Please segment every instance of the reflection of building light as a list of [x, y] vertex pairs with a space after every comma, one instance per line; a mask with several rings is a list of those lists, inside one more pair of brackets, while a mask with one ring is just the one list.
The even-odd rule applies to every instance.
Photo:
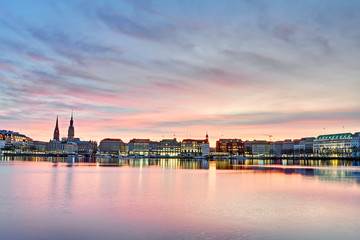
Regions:
[[214, 199], [216, 195], [216, 161], [210, 161], [209, 164], [208, 184], [208, 199]]
[[209, 164], [209, 171], [216, 171], [216, 162], [214, 161], [210, 161]]

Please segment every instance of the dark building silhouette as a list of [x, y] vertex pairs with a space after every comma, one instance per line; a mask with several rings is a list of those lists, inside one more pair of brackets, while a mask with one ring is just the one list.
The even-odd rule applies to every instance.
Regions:
[[60, 136], [58, 124], [58, 116], [57, 116], [55, 129], [54, 132], [53, 140], [55, 140], [60, 141]]
[[70, 125], [68, 131], [68, 142], [73, 142], [74, 140], [74, 133], [75, 135], [74, 127], [73, 122], [74, 124], [73, 117], [73, 112], [71, 116]]

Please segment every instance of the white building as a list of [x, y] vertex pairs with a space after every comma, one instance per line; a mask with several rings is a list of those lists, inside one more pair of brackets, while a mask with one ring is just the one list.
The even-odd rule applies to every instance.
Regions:
[[209, 144], [207, 140], [202, 140], [188, 139], [184, 139], [181, 143], [181, 155], [187, 157], [195, 157], [209, 155], [210, 151], [209, 146]]
[[315, 154], [327, 156], [349, 156], [353, 155], [354, 150], [359, 148], [359, 133], [355, 133], [354, 135], [350, 133], [341, 133], [339, 134], [321, 135], [316, 138], [313, 143], [313, 150]]
[[269, 155], [270, 153], [270, 146], [269, 142], [268, 142], [264, 140], [255, 140], [253, 141], [252, 142], [252, 153], [254, 156], [258, 156]]
[[352, 140], [351, 141], [352, 150], [353, 154], [351, 155], [356, 156], [360, 156], [360, 132], [356, 132], [353, 136]]

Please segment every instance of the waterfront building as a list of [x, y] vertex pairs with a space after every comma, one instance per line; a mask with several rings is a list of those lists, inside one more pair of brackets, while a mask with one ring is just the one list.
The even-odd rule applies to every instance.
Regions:
[[0, 153], [5, 146], [5, 141], [6, 140], [0, 139]]
[[219, 139], [216, 143], [216, 152], [225, 152], [229, 153], [233, 155], [243, 155], [244, 153], [244, 142], [240, 139]]
[[32, 144], [31, 149], [36, 152], [42, 152], [42, 153], [46, 152], [46, 148], [47, 142], [39, 141], [32, 141]]
[[[60, 142], [60, 133], [58, 125], [58, 118], [57, 116], [54, 132], [53, 140], [46, 144], [46, 150], [48, 153], [61, 154], [71, 154], [75, 153], [84, 154], [96, 154], [97, 150], [97, 141], [81, 141], [80, 138], [75, 138], [75, 131], [74, 126], [73, 111], [71, 115], [70, 124], [68, 130], [68, 137], [63, 137]], [[126, 147], [121, 148], [124, 150]], [[117, 150], [117, 155], [119, 152]]]
[[75, 131], [74, 128], [73, 113], [71, 114], [70, 125], [68, 129], [68, 137], [67, 141], [70, 142], [74, 142]]
[[202, 144], [206, 143], [205, 142], [205, 140], [204, 140], [185, 139], [181, 142], [181, 155], [183, 156], [190, 157], [201, 156], [202, 154]]
[[244, 143], [244, 151], [245, 155], [252, 155], [252, 141], [246, 140]]
[[129, 154], [132, 155], [136, 155], [145, 156], [149, 155], [150, 139], [136, 139], [134, 138], [128, 143], [129, 147]]
[[108, 138], [104, 138], [106, 139], [101, 140], [99, 147], [101, 153], [113, 154], [117, 154], [120, 155], [121, 153], [125, 153], [125, 146], [124, 142], [120, 139]]
[[258, 156], [269, 155], [270, 153], [270, 146], [269, 142], [268, 142], [264, 140], [256, 140], [252, 141], [252, 155]]
[[287, 139], [282, 142], [282, 154], [289, 155], [293, 155], [294, 153], [294, 141], [291, 140], [291, 139]]
[[0, 132], [0, 153], [2, 149], [5, 148], [5, 143], [6, 145], [5, 138]]
[[201, 140], [189, 139], [184, 139], [181, 143], [181, 155], [187, 157], [207, 156], [208, 155], [210, 154], [210, 149], [209, 145], [208, 134], [206, 134], [206, 139]]
[[78, 146], [76, 143], [72, 142], [62, 142], [55, 140], [53, 140], [46, 144], [46, 149], [47, 153], [56, 154], [73, 154], [78, 153]]
[[149, 144], [149, 154], [147, 155], [152, 156], [157, 156], [159, 155], [158, 150], [159, 152], [159, 147], [160, 143], [157, 141], [150, 141]]
[[57, 115], [55, 130], [54, 128], [53, 140], [55, 140], [59, 141], [60, 139], [60, 133], [58, 125], [58, 117]]
[[66, 142], [63, 142], [55, 140], [52, 140], [46, 144], [46, 151], [49, 153], [58, 154], [63, 153], [64, 147], [63, 149], [63, 144], [61, 144]]
[[352, 156], [356, 156], [359, 157], [360, 155], [360, 132], [356, 132], [353, 136], [351, 144], [352, 146]]
[[72, 142], [67, 142], [62, 144], [63, 148], [63, 153], [68, 154], [74, 154], [78, 152], [78, 145], [76, 143]]
[[309, 137], [305, 139], [304, 143], [305, 149], [305, 153], [310, 154], [314, 153], [313, 152], [313, 146], [315, 138], [313, 137]]
[[80, 139], [79, 138], [75, 138], [74, 141], [77, 144], [78, 148], [78, 153], [81, 154], [96, 154], [97, 150], [97, 142], [95, 141], [80, 141]]
[[210, 154], [210, 149], [209, 136], [207, 132], [206, 134], [205, 143], [202, 144], [202, 156], [209, 156]]
[[[78, 138], [74, 138], [74, 142], [69, 142], [68, 143], [67, 138], [63, 138], [63, 140], [62, 141], [52, 140], [50, 142], [46, 143], [46, 151], [47, 153], [58, 154], [72, 154], [76, 153], [83, 154], [96, 154], [97, 150], [97, 142], [95, 141], [82, 141]], [[35, 149], [39, 150], [38, 148], [42, 147], [44, 145], [40, 142], [37, 144], [41, 146], [37, 147], [35, 141], [34, 143]]]
[[129, 148], [128, 143], [124, 143], [125, 145], [125, 154], [127, 155], [129, 152]]
[[294, 152], [297, 154], [309, 154], [313, 153], [313, 143], [315, 138], [311, 137], [307, 137], [309, 138], [303, 138], [299, 140], [299, 141], [294, 144]]
[[210, 154], [210, 148], [209, 143], [203, 143], [202, 146], [202, 150], [201, 155], [204, 156], [209, 156]]
[[5, 148], [10, 151], [23, 152], [25, 152], [27, 148], [28, 142], [28, 141], [32, 141], [31, 138], [28, 137], [23, 134], [20, 134], [20, 133], [8, 130], [0, 130], [0, 140], [4, 140], [5, 142]]
[[282, 152], [282, 148], [283, 142], [281, 141], [277, 141], [275, 142], [270, 142], [270, 154], [276, 156], [281, 156]]
[[354, 135], [350, 133], [340, 133], [338, 134], [320, 135], [314, 140], [313, 149], [314, 153], [319, 155], [328, 156], [351, 156], [354, 151], [355, 150], [353, 149], [358, 147], [358, 143], [356, 140], [356, 136], [358, 136], [358, 133], [354, 134]]
[[1, 139], [5, 140], [5, 143], [8, 144], [18, 145], [19, 146], [23, 146], [29, 138], [23, 134], [20, 134], [20, 133], [8, 130], [0, 130]]
[[175, 157], [180, 155], [181, 153], [181, 143], [179, 142], [177, 142], [176, 138], [172, 139], [164, 139], [161, 141], [159, 143], [158, 151], [158, 155], [163, 156]]

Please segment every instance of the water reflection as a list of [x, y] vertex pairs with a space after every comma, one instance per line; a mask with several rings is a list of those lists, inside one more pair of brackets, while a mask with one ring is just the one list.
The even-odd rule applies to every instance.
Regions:
[[29, 239], [86, 239], [90, 240], [108, 239], [258, 239], [358, 239], [360, 189], [359, 182], [360, 169], [357, 165], [327, 166], [325, 162], [292, 162], [256, 160], [232, 161], [203, 161], [179, 159], [123, 159], [99, 158], [85, 159], [71, 158], [13, 158], [0, 161], [0, 201], [4, 207], [0, 209], [0, 240]]
[[[166, 169], [209, 169], [209, 160], [202, 160], [179, 158], [126, 158], [104, 157], [88, 157], [82, 156], [70, 155], [67, 157], [58, 157], [30, 156], [6, 156], [0, 157], [0, 161], [32, 161], [37, 162], [70, 163], [74, 165], [79, 164], [89, 163], [89, 165], [96, 165], [95, 162], [99, 166], [127, 166], [134, 167], [158, 165]], [[237, 169], [238, 166], [282, 166], [301, 166], [324, 167], [345, 167], [360, 166], [360, 160], [340, 160], [338, 159], [322, 160], [294, 159], [296, 160], [284, 159], [257, 159], [235, 160], [230, 160], [218, 159], [216, 162], [216, 169]]]
[[[181, 169], [198, 169], [209, 170], [209, 174], [215, 171], [224, 170], [249, 171], [260, 171], [266, 173], [298, 174], [305, 176], [317, 176], [320, 180], [331, 181], [336, 181], [355, 182], [360, 183], [360, 161], [336, 160], [307, 160], [303, 159], [293, 160], [256, 159], [236, 160], [222, 160], [214, 161], [178, 158], [123, 158], [101, 157], [79, 157], [73, 155], [66, 157], [27, 157], [19, 156], [3, 157], [0, 161], [2, 165], [7, 162], [16, 161], [43, 162], [52, 162], [54, 167], [60, 167], [64, 166], [69, 167], [118, 167], [143, 168], [156, 167], [162, 169], [168, 169], [172, 170]], [[68, 177], [70, 182], [72, 176], [70, 173]]]

